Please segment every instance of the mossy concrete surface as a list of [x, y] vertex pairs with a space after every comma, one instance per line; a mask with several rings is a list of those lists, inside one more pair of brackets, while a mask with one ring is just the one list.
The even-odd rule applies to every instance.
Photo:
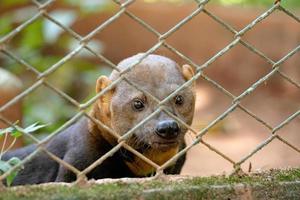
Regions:
[[70, 200], [80, 200], [93, 199], [97, 200], [106, 199], [167, 199], [175, 200], [192, 199], [259, 199], [300, 199], [300, 169], [291, 169], [287, 170], [274, 170], [266, 172], [240, 176], [239, 175], [227, 177], [223, 176], [201, 177], [165, 176], [159, 178], [129, 179], [120, 179], [116, 180], [106, 179], [95, 181], [90, 181], [85, 184], [50, 183], [46, 184], [27, 186], [22, 186], [6, 188], [0, 188], [0, 200], [39, 200], [43, 199], [52, 200], [57, 200], [61, 199]]

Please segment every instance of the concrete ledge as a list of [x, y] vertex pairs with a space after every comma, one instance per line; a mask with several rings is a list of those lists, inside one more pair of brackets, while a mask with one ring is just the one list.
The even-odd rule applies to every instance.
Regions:
[[61, 183], [52, 183], [30, 186], [22, 186], [7, 188], [0, 188], [0, 199], [7, 200], [30, 200], [34, 199], [38, 200], [42, 199], [53, 200], [63, 199], [70, 200], [80, 200], [93, 199], [97, 200], [104, 199], [169, 199], [173, 200], [180, 199], [227, 199], [225, 200], [241, 199], [300, 199], [300, 169], [290, 169], [288, 170], [278, 170], [242, 176], [235, 176], [227, 177], [223, 176], [201, 177], [164, 176], [158, 179], [151, 178], [137, 179], [129, 179], [125, 178], [116, 180], [106, 179], [95, 181], [89, 181], [87, 184], [81, 185]]

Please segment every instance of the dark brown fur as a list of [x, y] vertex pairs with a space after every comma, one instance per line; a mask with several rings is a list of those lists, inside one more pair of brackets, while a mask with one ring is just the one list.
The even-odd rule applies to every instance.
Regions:
[[[46, 149], [57, 156], [75, 167], [79, 170], [83, 170], [111, 149], [117, 142], [117, 138], [112, 135], [102, 127], [94, 123], [87, 118], [83, 118], [56, 136], [46, 144]], [[122, 80], [119, 84], [99, 98], [91, 110], [90, 115], [99, 120], [108, 127], [112, 129], [116, 134], [121, 136], [154, 111], [157, 107], [157, 103], [148, 96], [142, 93], [129, 85], [126, 81]], [[126, 78], [133, 82], [159, 99], [162, 100], [193, 76], [194, 72], [192, 68], [187, 65], [180, 67], [170, 59], [156, 55], [149, 55], [131, 71], [126, 74]], [[184, 136], [187, 130], [184, 126], [180, 126], [180, 135], [170, 144], [164, 139], [157, 136], [154, 130], [157, 123], [162, 120], [171, 119], [166, 113], [162, 112], [152, 118], [134, 132], [133, 136], [126, 142], [131, 146], [159, 165], [163, 164], [177, 153], [181, 149], [185, 147]], [[34, 184], [57, 181], [62, 182], [71, 182], [76, 180], [76, 175], [49, 157], [43, 152], [39, 152], [35, 157], [25, 164], [24, 168], [20, 170], [12, 185]], [[154, 173], [154, 169], [139, 158], [123, 148], [107, 159], [100, 165], [86, 175], [90, 179], [132, 177], [148, 176]], [[173, 100], [164, 104], [167, 109], [186, 123], [191, 124], [193, 117], [195, 98], [193, 90], [193, 86], [179, 92], [185, 99], [185, 104], [181, 107], [174, 104]], [[36, 150], [36, 146], [33, 145], [6, 153], [2, 158], [7, 160], [12, 157], [16, 156], [23, 159], [31, 153]], [[119, 73], [114, 70], [109, 78], [103, 76], [98, 79], [96, 86], [96, 91], [100, 92], [106, 87], [119, 77]], [[132, 111], [132, 101], [136, 98], [140, 98], [145, 99], [146, 104], [145, 109], [141, 112]], [[183, 156], [172, 166], [165, 170], [166, 173], [179, 173], [184, 163], [185, 157]], [[144, 54], [139, 54], [123, 61], [117, 66], [122, 72]]]

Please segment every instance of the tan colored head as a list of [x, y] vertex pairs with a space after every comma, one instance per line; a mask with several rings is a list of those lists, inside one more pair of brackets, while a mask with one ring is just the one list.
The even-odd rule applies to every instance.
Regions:
[[[100, 111], [100, 120], [120, 135], [122, 135], [148, 116], [157, 108], [157, 104], [154, 100], [133, 87], [122, 79], [113, 89], [101, 96], [97, 104]], [[126, 74], [126, 78], [134, 83], [160, 100], [165, 98], [183, 84], [194, 75], [194, 69], [188, 65], [180, 67], [173, 61], [165, 57], [157, 55], [149, 55], [139, 64]], [[161, 112], [153, 117], [136, 130], [134, 134], [134, 143], [138, 149], [140, 144], [163, 150], [178, 144], [182, 140], [184, 135], [187, 130], [184, 126], [178, 123], [164, 112]], [[195, 100], [194, 88], [192, 86], [182, 90], [165, 105], [167, 109], [186, 123], [191, 124], [194, 112]], [[96, 92], [100, 92], [113, 81], [120, 77], [118, 71], [113, 71], [109, 78], [102, 76], [97, 80]], [[126, 69], [133, 63], [137, 61], [143, 54], [138, 54], [120, 62], [118, 68], [122, 71]]]
[[[150, 97], [144, 94], [123, 80], [115, 86], [115, 87], [100, 98], [97, 104], [100, 111], [99, 115], [100, 120], [121, 136], [128, 131], [141, 121], [151, 114], [157, 107], [157, 103]], [[194, 69], [188, 65], [179, 66], [173, 61], [165, 57], [157, 55], [149, 55], [140, 63], [125, 75], [126, 78], [137, 85], [143, 90], [148, 92], [160, 100], [162, 100], [182, 85], [194, 75]], [[145, 123], [135, 131], [133, 136], [129, 139], [128, 143], [138, 150], [150, 149], [162, 152], [166, 152], [172, 149], [178, 149], [179, 144], [183, 142], [184, 134], [188, 131], [185, 127], [164, 112], [160, 112]], [[195, 104], [195, 95], [193, 85], [182, 90], [173, 98], [165, 104], [165, 108], [178, 117], [186, 123], [191, 125], [193, 117]], [[113, 71], [109, 78], [102, 76], [98, 79], [96, 88], [97, 92], [101, 91], [119, 77], [119, 72]], [[122, 72], [139, 59], [144, 54], [139, 54], [124, 60], [117, 65]]]

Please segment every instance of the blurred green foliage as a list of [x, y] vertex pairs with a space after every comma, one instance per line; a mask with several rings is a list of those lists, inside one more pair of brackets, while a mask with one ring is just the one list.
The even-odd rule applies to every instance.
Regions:
[[[56, 63], [72, 50], [78, 46], [79, 42], [66, 33], [59, 27], [50, 21], [44, 18], [39, 18], [11, 39], [6, 48], [31, 65], [40, 72], [46, 71], [49, 67]], [[50, 83], [76, 100], [83, 103], [94, 95], [95, 82], [98, 76], [102, 74], [107, 74], [111, 71], [108, 67], [101, 64], [86, 50], [83, 50], [72, 59], [64, 64], [57, 70], [47, 78]], [[24, 98], [23, 105], [23, 126], [27, 126], [38, 121], [44, 124], [50, 123], [50, 125], [42, 129], [36, 131], [39, 137], [43, 137], [45, 133], [50, 133], [56, 129], [69, 119], [76, 114], [77, 108], [48, 88], [43, 86]], [[68, 27], [73, 25], [77, 19], [91, 15], [95, 12], [99, 12], [112, 9], [112, 4], [105, 0], [95, 1], [85, 1], [65, 0], [59, 2], [60, 8], [47, 12], [61, 23]], [[5, 11], [0, 13], [0, 38], [11, 32], [15, 28], [36, 14], [39, 10], [28, 0], [17, 0], [13, 1], [7, 0], [1, 0], [1, 9]], [[0, 66], [10, 71], [22, 79], [25, 88], [31, 86], [37, 79], [36, 75], [4, 54], [0, 54]], [[103, 48], [101, 41], [93, 40], [89, 43], [96, 52], [102, 53]]]
[[[20, 131], [14, 126], [9, 127], [4, 129], [0, 129], [0, 139], [2, 138], [7, 138], [8, 135], [12, 136], [14, 139], [10, 144], [6, 144], [7, 140], [5, 139], [0, 149], [0, 175], [2, 175], [7, 172], [11, 170], [13, 171], [6, 177], [6, 185], [9, 187], [18, 173], [19, 169], [12, 170], [12, 168], [16, 165], [17, 165], [22, 161], [17, 157], [12, 157], [7, 161], [2, 160], [2, 155], [3, 155], [12, 148], [17, 139], [18, 138], [23, 135], [23, 133], [31, 134], [32, 133], [47, 126], [48, 125], [37, 124], [39, 123], [35, 123], [23, 129], [23, 132]], [[13, 125], [15, 125], [19, 122], [17, 122]]]

